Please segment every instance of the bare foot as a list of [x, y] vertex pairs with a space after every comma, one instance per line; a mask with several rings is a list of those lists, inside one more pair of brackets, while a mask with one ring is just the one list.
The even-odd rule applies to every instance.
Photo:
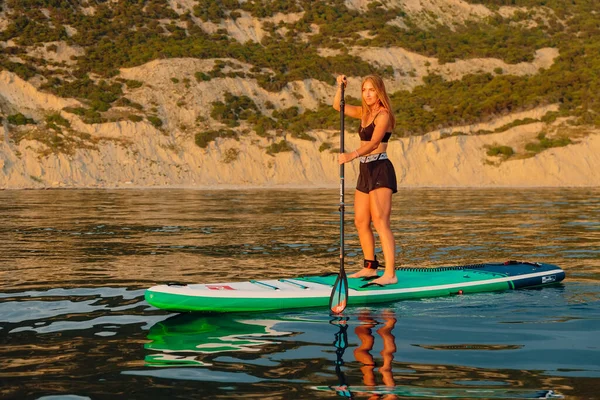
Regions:
[[384, 275], [379, 278], [372, 280], [371, 283], [375, 284], [384, 285], [388, 285], [397, 283], [398, 281], [397, 277], [395, 275], [391, 277]]
[[368, 277], [377, 276], [377, 270], [368, 268], [364, 268], [359, 271], [351, 275], [349, 275], [349, 278], [353, 278]]

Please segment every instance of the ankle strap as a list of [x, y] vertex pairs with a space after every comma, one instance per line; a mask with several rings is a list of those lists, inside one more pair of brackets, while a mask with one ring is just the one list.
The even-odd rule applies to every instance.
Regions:
[[366, 260], [365, 258], [364, 263], [364, 268], [375, 269], [375, 270], [378, 268], [379, 264], [377, 260]]

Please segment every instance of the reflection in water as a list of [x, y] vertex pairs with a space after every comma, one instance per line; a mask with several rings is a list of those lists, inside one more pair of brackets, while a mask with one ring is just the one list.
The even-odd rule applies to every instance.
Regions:
[[[561, 394], [551, 390], [514, 389], [510, 388], [497, 389], [490, 387], [482, 389], [476, 386], [491, 386], [498, 383], [502, 385], [507, 383], [490, 380], [475, 380], [454, 383], [472, 386], [468, 389], [460, 388], [451, 388], [447, 382], [441, 387], [432, 387], [396, 385], [392, 367], [395, 354], [397, 350], [395, 338], [393, 333], [397, 320], [395, 313], [391, 310], [383, 309], [376, 315], [368, 310], [361, 310], [356, 317], [358, 321], [354, 331], [360, 343], [354, 350], [354, 358], [359, 364], [363, 385], [350, 385], [342, 368], [345, 363], [343, 358], [348, 345], [348, 331], [350, 319], [346, 317], [336, 317], [329, 322], [339, 327], [339, 331], [335, 335], [334, 345], [336, 349], [335, 371], [339, 381], [337, 385], [313, 387], [318, 390], [334, 390], [340, 397], [353, 398], [357, 397], [372, 399], [390, 400], [408, 397], [413, 398], [464, 398], [509, 399], [525, 398], [532, 399], [565, 398]], [[371, 353], [378, 338], [382, 341], [381, 360], [381, 366], [377, 367], [377, 361]], [[432, 350], [447, 349], [471, 349], [470, 346], [443, 345], [430, 347], [422, 346]], [[488, 348], [477, 346], [478, 350], [498, 350], [502, 346], [492, 346]], [[381, 377], [382, 385], [377, 385], [376, 368]], [[416, 369], [422, 368], [429, 369], [428, 366], [411, 366]], [[498, 374], [491, 374], [490, 377], [499, 378]], [[373, 334], [373, 329], [380, 325], [378, 329]], [[515, 386], [525, 386], [524, 382]], [[506, 349], [513, 349], [510, 345]]]
[[[220, 317], [205, 317], [192, 314], [181, 314], [158, 323], [151, 327], [148, 336], [149, 342], [144, 347], [154, 353], [146, 357], [146, 364], [150, 366], [182, 366], [192, 364], [206, 364], [201, 360], [206, 355], [229, 352], [262, 352], [262, 347], [271, 344], [276, 344], [278, 342], [264, 339], [290, 335], [290, 332], [277, 331], [273, 326], [279, 321], [264, 319], [238, 319], [231, 315], [224, 315]], [[154, 352], [160, 352], [157, 356]]]
[[378, 328], [376, 332], [381, 338], [383, 342], [383, 349], [381, 353], [383, 360], [381, 367], [377, 368], [382, 377], [383, 384], [388, 387], [395, 387], [392, 371], [392, 363], [394, 354], [396, 351], [395, 338], [392, 333], [392, 331], [397, 321], [393, 312], [386, 310], [379, 315], [383, 322], [378, 322], [367, 311], [359, 313], [359, 320], [362, 323], [355, 328], [355, 332], [360, 340], [360, 345], [355, 349], [354, 354], [356, 360], [364, 365], [361, 368], [364, 384], [368, 386], [376, 386], [376, 381], [374, 371], [376, 363], [371, 353], [375, 339], [371, 330], [381, 324], [382, 326]]
[[[375, 340], [372, 331], [379, 323], [374, 319], [369, 311], [364, 310], [359, 312], [358, 317], [359, 324], [355, 327], [354, 332], [360, 341], [354, 352], [354, 357], [361, 365], [360, 369], [362, 373], [364, 386], [373, 391], [378, 391], [374, 370], [376, 366], [375, 360], [371, 354]], [[383, 342], [383, 349], [381, 353], [384, 362], [378, 370], [381, 375], [385, 388], [383, 397], [375, 392], [369, 399], [397, 399], [393, 392], [395, 386], [392, 370], [392, 362], [396, 349], [395, 340], [392, 331], [397, 321], [392, 311], [385, 310], [380, 314], [384, 322], [377, 332]], [[340, 331], [336, 333], [334, 344], [336, 348], [336, 374], [339, 380], [339, 385], [330, 387], [344, 397], [353, 397], [355, 393], [364, 393], [366, 389], [358, 387], [351, 389], [347, 382], [341, 367], [344, 363], [343, 356], [348, 344], [347, 331], [349, 326], [347, 317], [339, 317], [332, 320], [331, 323], [338, 326]]]
[[[300, 337], [315, 329], [320, 332], [324, 321], [321, 315], [312, 320], [306, 316], [274, 314], [263, 317], [259, 316], [226, 314], [214, 316], [183, 314], [158, 322], [150, 328], [147, 338], [145, 364], [153, 370], [129, 370], [124, 374], [159, 378], [208, 381], [213, 380], [253, 383], [264, 382], [296, 375], [323, 371], [322, 365], [315, 371], [316, 366], [328, 362], [323, 356], [329, 352], [325, 345], [319, 354], [294, 355], [295, 342], [304, 342]], [[335, 374], [326, 376], [325, 386], [311, 386], [316, 391], [333, 391], [340, 397], [390, 400], [409, 397], [424, 398], [474, 398], [505, 399], [528, 398], [563, 398], [560, 394], [552, 390], [536, 389], [531, 386], [545, 387], [553, 381], [544, 382], [543, 377], [535, 378], [527, 371], [490, 371], [464, 368], [459, 366], [394, 362], [397, 352], [396, 337], [398, 316], [392, 309], [361, 309], [358, 313], [336, 317], [328, 322], [336, 328], [333, 334]], [[423, 348], [429, 351], [449, 350], [462, 351], [502, 351], [495, 346], [471, 348], [467, 346], [442, 345]], [[283, 358], [283, 354], [296, 358], [292, 365]], [[303, 346], [316, 345], [312, 336]], [[353, 348], [351, 361], [346, 351]], [[375, 348], [381, 348], [379, 355], [374, 354]], [[513, 350], [510, 345], [503, 350]], [[293, 323], [294, 331], [288, 329]]]

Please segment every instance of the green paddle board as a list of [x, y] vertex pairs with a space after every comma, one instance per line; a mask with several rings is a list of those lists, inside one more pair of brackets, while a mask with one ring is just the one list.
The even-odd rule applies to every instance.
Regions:
[[[544, 286], [559, 283], [566, 277], [564, 271], [555, 265], [543, 263], [508, 261], [507, 262], [433, 268], [399, 268], [396, 272], [398, 283], [392, 285], [378, 286], [363, 278], [348, 278], [349, 294], [348, 305], [362, 305], [411, 299], [454, 295], [471, 293], [501, 291]], [[337, 274], [328, 274], [315, 276], [235, 282], [196, 284], [174, 283], [155, 286], [148, 289], [145, 294], [146, 301], [153, 306], [161, 309], [178, 312], [241, 312], [297, 309], [329, 306], [329, 299]]]

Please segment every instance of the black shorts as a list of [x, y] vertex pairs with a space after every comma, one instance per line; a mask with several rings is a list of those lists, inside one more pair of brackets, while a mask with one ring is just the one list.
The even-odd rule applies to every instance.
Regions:
[[389, 159], [385, 159], [383, 160], [378, 160], [365, 163], [360, 163], [359, 171], [359, 175], [356, 188], [359, 192], [367, 193], [378, 188], [384, 187], [392, 189], [392, 193], [397, 193], [397, 182], [394, 167]]

